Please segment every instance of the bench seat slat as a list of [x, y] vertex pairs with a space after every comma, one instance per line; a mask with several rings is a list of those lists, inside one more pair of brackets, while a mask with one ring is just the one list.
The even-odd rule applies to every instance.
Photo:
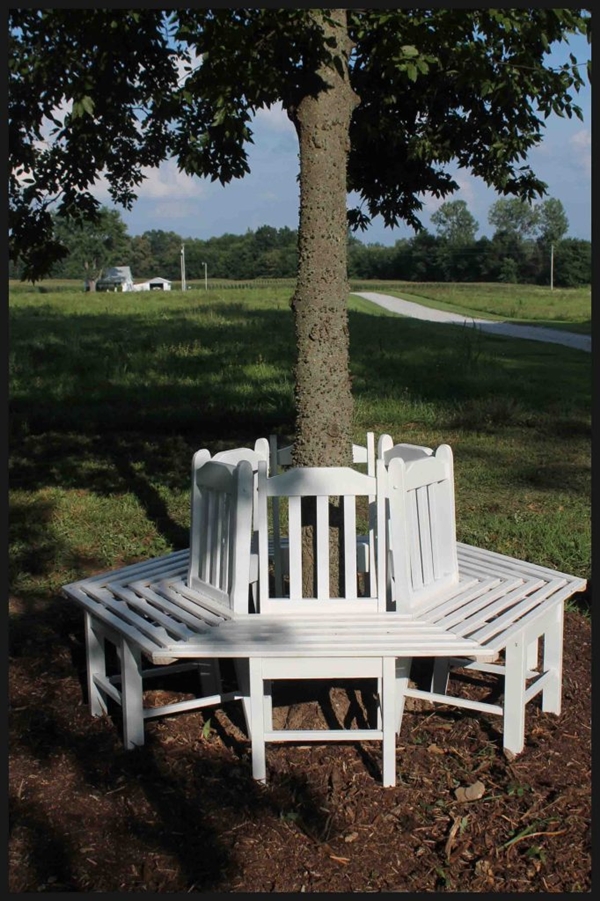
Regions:
[[558, 577], [566, 580], [572, 584], [577, 584], [579, 590], [583, 590], [586, 585], [586, 580], [575, 576], [515, 558], [493, 551], [458, 542], [457, 543], [459, 560], [467, 561], [471, 560], [479, 561], [483, 564], [490, 563], [500, 568], [507, 567], [518, 573], [549, 579], [554, 579]]
[[481, 591], [478, 596], [469, 603], [456, 609], [453, 613], [440, 616], [437, 609], [430, 610], [424, 618], [446, 628], [450, 628], [463, 634], [472, 629], [498, 615], [504, 610], [511, 607], [534, 590], [545, 584], [537, 580], [529, 585], [521, 580], [506, 580], [497, 585]]
[[480, 615], [469, 618], [462, 623], [458, 629], [459, 634], [472, 637], [480, 643], [484, 643], [495, 634], [502, 632], [508, 627], [518, 622], [531, 610], [537, 608], [563, 585], [562, 580], [555, 583], [550, 582], [531, 592], [527, 587], [510, 593], [492, 604]]
[[198, 599], [191, 600], [183, 590], [191, 591], [185, 583], [178, 580], [177, 584], [181, 584], [182, 588], [181, 592], [171, 588], [171, 583], [162, 582], [155, 586], [148, 586], [140, 590], [140, 594], [154, 604], [176, 611], [175, 615], [189, 620], [194, 630], [201, 629], [206, 625], [217, 626], [231, 618], [229, 615], [224, 615], [225, 611], [218, 609], [218, 605], [213, 605], [211, 600], [203, 598], [203, 602], [199, 603]]

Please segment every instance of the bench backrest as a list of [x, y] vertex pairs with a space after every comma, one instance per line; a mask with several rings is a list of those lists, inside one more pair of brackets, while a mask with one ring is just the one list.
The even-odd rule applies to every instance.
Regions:
[[[288, 467], [292, 465], [292, 460], [294, 445], [292, 444], [279, 448], [277, 446], [277, 436], [271, 435], [269, 439], [270, 457], [270, 465], [269, 470], [272, 476], [278, 474], [280, 467], [284, 466]], [[352, 453], [353, 463], [367, 463], [367, 474], [375, 476], [375, 456], [374, 433], [368, 431], [366, 445], [352, 444]]]
[[253, 526], [256, 530], [255, 512], [256, 508], [257, 476], [258, 466], [259, 460], [265, 460], [269, 465], [270, 459], [270, 449], [269, 440], [265, 438], [258, 438], [255, 442], [254, 449], [243, 447], [228, 449], [214, 454], [212, 460], [222, 461], [234, 464], [234, 465], [243, 460], [248, 461], [251, 465], [254, 476]]
[[377, 458], [383, 460], [387, 466], [392, 458], [396, 457], [400, 457], [407, 462], [416, 459], [420, 459], [433, 454], [433, 450], [429, 447], [405, 443], [394, 444], [392, 437], [388, 434], [383, 434], [378, 438], [377, 451]]
[[236, 465], [210, 459], [209, 451], [199, 451], [194, 455], [192, 471], [192, 500], [190, 542], [190, 560], [188, 570], [188, 585], [205, 596], [217, 601], [236, 614], [249, 614], [250, 562], [254, 488], [252, 468], [249, 461], [243, 459]]
[[382, 459], [377, 462], [382, 480], [386, 469], [388, 506], [387, 516], [389, 557], [388, 568], [392, 589], [392, 600], [396, 610], [405, 612], [435, 597], [457, 583], [459, 579], [456, 540], [453, 456], [449, 445], [440, 445], [434, 452], [419, 454], [414, 446], [406, 452], [407, 459], [400, 453], [390, 455], [387, 467]]
[[[279, 502], [277, 498], [273, 497], [270, 507], [272, 522], [272, 538], [273, 556], [276, 591], [281, 594], [283, 588], [282, 581], [284, 569], [284, 562], [279, 551], [281, 544]], [[278, 448], [276, 435], [271, 435], [269, 439], [270, 452], [269, 467], [270, 476], [278, 475], [281, 467], [291, 467], [294, 448], [293, 444]], [[375, 441], [373, 432], [366, 432], [366, 445], [352, 444], [352, 455], [353, 463], [366, 463], [367, 474], [375, 477]], [[367, 559], [374, 559], [375, 553], [376, 508], [375, 495], [369, 499], [369, 518]]]
[[[364, 497], [365, 515], [368, 515], [370, 498], [376, 498], [381, 489], [375, 476], [361, 473], [349, 467], [298, 467], [268, 478], [266, 464], [259, 463], [258, 482], [259, 613], [296, 614], [300, 613], [323, 614], [350, 612], [367, 612], [385, 608], [385, 577], [378, 577], [379, 569], [374, 558], [365, 585], [361, 585], [357, 565], [357, 502]], [[304, 563], [303, 556], [303, 507], [305, 518], [307, 506], [312, 508], [314, 563], [315, 573], [313, 590], [303, 590]], [[273, 558], [278, 559], [277, 541], [285, 542], [289, 564], [285, 585], [269, 577], [269, 545], [273, 546]], [[339, 553], [340, 567], [343, 574], [341, 592], [337, 580], [334, 589], [330, 566], [332, 540]], [[272, 522], [273, 504], [278, 506], [281, 517], [278, 534], [274, 534]], [[382, 503], [376, 505], [381, 514], [381, 525], [384, 526]]]

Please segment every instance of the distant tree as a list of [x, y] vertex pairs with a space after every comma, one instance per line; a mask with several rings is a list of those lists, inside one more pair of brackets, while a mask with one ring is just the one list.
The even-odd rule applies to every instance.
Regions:
[[538, 215], [538, 240], [545, 246], [558, 243], [567, 233], [569, 224], [563, 205], [559, 199], [550, 198], [537, 206]]
[[297, 130], [300, 164], [299, 265], [292, 307], [296, 332], [296, 420], [295, 463], [302, 465], [342, 464], [351, 460], [352, 416], [348, 347], [346, 231], [348, 190], [357, 192], [361, 206], [349, 212], [351, 225], [362, 228], [378, 213], [389, 227], [404, 221], [419, 230], [423, 193], [445, 198], [459, 187], [446, 168], [453, 159], [500, 192], [530, 201], [547, 187], [522, 160], [529, 150], [540, 142], [548, 113], [582, 115], [571, 94], [584, 84], [576, 60], [554, 68], [547, 59], [555, 44], [590, 29], [587, 10], [550, 8], [468, 9], [351, 9], [189, 8], [166, 11], [150, 8], [34, 9], [9, 9], [9, 165], [10, 257], [21, 256], [26, 278], [39, 278], [65, 250], [53, 239], [49, 212], [57, 198], [62, 215], [93, 215], [97, 207], [91, 189], [100, 172], [107, 178], [112, 200], [130, 207], [146, 168], [173, 156], [185, 172], [227, 182], [248, 172], [247, 149], [253, 112], [280, 101]]
[[184, 242], [180, 235], [172, 231], [166, 231], [158, 229], [143, 232], [143, 236], [150, 245], [153, 263], [157, 270], [154, 274], [172, 280], [179, 280], [181, 276], [181, 246]]
[[150, 278], [154, 277], [156, 273], [160, 272], [160, 268], [156, 265], [152, 250], [152, 246], [147, 236], [143, 235], [136, 235], [131, 238], [130, 251], [130, 267], [134, 278]]
[[518, 237], [522, 239], [532, 238], [535, 234], [539, 224], [539, 211], [531, 202], [518, 199], [500, 199], [491, 205], [488, 214], [488, 223], [496, 227], [496, 233], [503, 232], [509, 235]]
[[435, 227], [437, 236], [454, 245], [465, 245], [474, 241], [479, 225], [468, 209], [466, 202], [462, 200], [444, 202], [430, 217], [432, 223]]
[[[567, 238], [560, 241], [557, 245], [554, 257], [554, 284], [559, 287], [580, 287], [592, 284], [592, 256], [591, 252], [592, 246], [590, 241], [571, 238]], [[544, 282], [548, 284], [548, 273], [546, 269]]]
[[422, 230], [414, 237], [410, 243], [409, 280], [414, 281], [445, 281], [445, 274], [440, 262], [438, 253], [439, 245], [439, 239], [426, 230]]
[[69, 251], [68, 258], [57, 271], [62, 277], [85, 279], [88, 289], [95, 290], [96, 281], [107, 266], [129, 265], [130, 241], [125, 223], [117, 210], [102, 207], [95, 222], [84, 217], [68, 218], [58, 215], [54, 217], [54, 235]]

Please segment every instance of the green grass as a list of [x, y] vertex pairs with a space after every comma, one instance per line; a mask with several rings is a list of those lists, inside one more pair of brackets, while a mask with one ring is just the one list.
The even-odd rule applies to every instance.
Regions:
[[[54, 596], [62, 584], [92, 572], [185, 546], [188, 540], [190, 463], [193, 452], [204, 445], [215, 451], [276, 432], [286, 439], [293, 435], [293, 326], [289, 303], [292, 287], [263, 287], [250, 289], [91, 295], [73, 291], [10, 291], [10, 590], [27, 601]], [[455, 454], [458, 538], [589, 578], [591, 551], [590, 504], [591, 354], [551, 344], [494, 337], [460, 327], [421, 322], [393, 315], [353, 297], [349, 313], [356, 441], [364, 440], [364, 431], [389, 432], [395, 439], [433, 446], [447, 441]], [[474, 301], [466, 291], [464, 305]]]

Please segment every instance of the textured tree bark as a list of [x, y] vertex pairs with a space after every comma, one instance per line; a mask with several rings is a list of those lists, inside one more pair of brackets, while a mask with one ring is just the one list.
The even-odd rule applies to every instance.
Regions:
[[[347, 72], [347, 61], [351, 46], [347, 31], [346, 10], [314, 10], [327, 37], [336, 37], [335, 57], [339, 64], [322, 67], [319, 74], [328, 87], [314, 96], [305, 96], [295, 110], [294, 119], [299, 141], [300, 167], [299, 258], [296, 290], [292, 302], [296, 334], [297, 356], [295, 373], [296, 431], [294, 458], [295, 466], [341, 465], [351, 463], [353, 405], [349, 370], [349, 345], [347, 303], [347, 166], [350, 119], [358, 99], [351, 86]], [[323, 21], [323, 12], [330, 12], [333, 22]]]
[[[335, 37], [334, 62], [318, 70], [326, 86], [320, 93], [305, 96], [294, 111], [293, 119], [298, 135], [300, 154], [299, 258], [296, 291], [292, 300], [296, 337], [297, 356], [295, 373], [296, 428], [294, 462], [295, 466], [320, 466], [349, 465], [352, 461], [352, 429], [353, 405], [349, 367], [349, 341], [347, 303], [347, 160], [350, 147], [349, 132], [351, 117], [358, 100], [348, 78], [348, 58], [351, 47], [347, 29], [346, 10], [313, 11], [327, 38]], [[303, 545], [304, 592], [309, 597], [315, 592], [313, 508], [307, 503], [303, 509], [304, 532]], [[339, 577], [339, 534], [331, 539], [331, 593], [335, 595]], [[328, 12], [332, 20], [325, 21], [323, 13]], [[332, 525], [336, 519], [336, 511], [332, 511]]]

